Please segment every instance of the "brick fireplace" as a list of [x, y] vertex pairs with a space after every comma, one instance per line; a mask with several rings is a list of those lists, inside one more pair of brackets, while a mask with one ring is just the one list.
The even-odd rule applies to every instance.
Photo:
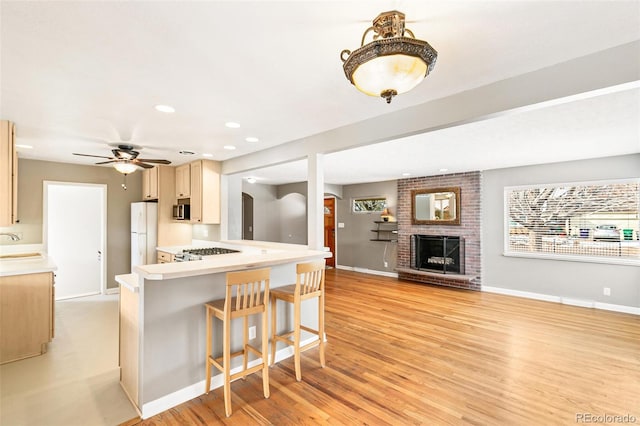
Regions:
[[[400, 278], [415, 281], [438, 285], [475, 290], [481, 290], [481, 172], [476, 172], [412, 178], [398, 180], [397, 220], [398, 224], [397, 267]], [[415, 234], [463, 237], [465, 242], [465, 275], [428, 273], [408, 271], [411, 266], [411, 237]], [[460, 187], [460, 225], [413, 225], [411, 219], [411, 191], [415, 190], [447, 187]]]

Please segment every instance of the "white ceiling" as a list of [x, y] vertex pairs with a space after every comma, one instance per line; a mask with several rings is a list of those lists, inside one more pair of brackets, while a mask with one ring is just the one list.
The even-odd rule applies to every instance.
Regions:
[[[18, 143], [32, 145], [32, 150], [19, 149], [20, 157], [92, 165], [92, 159], [72, 156], [72, 151], [108, 156], [110, 144], [126, 140], [143, 147], [141, 157], [166, 158], [177, 164], [193, 160], [178, 154], [179, 149], [212, 154], [215, 160], [227, 160], [449, 96], [640, 39], [640, 1], [367, 1], [147, 2], [1, 2], [0, 117], [16, 122]], [[400, 178], [403, 172], [419, 175], [475, 170], [640, 152], [640, 93], [634, 88], [377, 144], [325, 155], [325, 181], [340, 184]], [[344, 77], [339, 56], [340, 50], [358, 48], [362, 34], [376, 14], [393, 8], [406, 12], [409, 29], [438, 49], [439, 57], [433, 73], [416, 89], [393, 100], [392, 104], [360, 94]], [[247, 172], [267, 183], [285, 183], [307, 179], [303, 161]], [[177, 113], [168, 115], [153, 110], [156, 103], [175, 106]], [[239, 121], [241, 129], [227, 129], [224, 122]], [[259, 137], [260, 142], [245, 142], [247, 136]], [[222, 148], [229, 143], [238, 147], [232, 152]]]

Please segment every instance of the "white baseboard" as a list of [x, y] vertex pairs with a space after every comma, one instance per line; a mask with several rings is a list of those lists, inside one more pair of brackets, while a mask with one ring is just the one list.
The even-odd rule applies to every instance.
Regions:
[[398, 273], [392, 272], [373, 270], [365, 268], [347, 266], [341, 265], [336, 265], [336, 269], [346, 270], [356, 272], [369, 274], [382, 276], [394, 278], [398, 278]]
[[[204, 394], [205, 379], [145, 404], [143, 404], [141, 411], [141, 418], [146, 419]], [[275, 358], [275, 363], [294, 355], [294, 350], [291, 345], [277, 351]], [[223, 373], [212, 376], [210, 391], [223, 386]], [[318, 338], [314, 336], [300, 342], [301, 346], [307, 345]], [[261, 360], [257, 359], [248, 363], [248, 368], [260, 364]], [[231, 370], [231, 374], [241, 371], [242, 367], [240, 366]]]
[[106, 295], [119, 294], [120, 292], [120, 291], [119, 287], [114, 287], [112, 288], [108, 288], [106, 289], [104, 294]]
[[499, 294], [538, 300], [564, 304], [582, 307], [599, 309], [637, 315], [640, 315], [640, 308], [636, 307], [622, 305], [601, 303], [591, 300], [574, 299], [537, 293], [486, 286], [482, 285], [482, 291]]

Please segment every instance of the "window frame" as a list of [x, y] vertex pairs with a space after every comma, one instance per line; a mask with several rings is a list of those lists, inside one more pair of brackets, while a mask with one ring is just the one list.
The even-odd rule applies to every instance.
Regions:
[[[543, 188], [555, 188], [569, 186], [591, 186], [621, 184], [638, 184], [640, 189], [640, 178], [626, 178], [620, 179], [566, 182], [535, 184], [508, 186], [503, 187], [503, 250], [502, 255], [506, 257], [527, 258], [552, 260], [561, 261], [572, 261], [586, 263], [600, 263], [618, 265], [623, 265], [640, 266], [640, 258], [584, 255], [576, 254], [532, 252], [520, 252], [510, 250], [510, 223], [509, 200], [509, 193], [513, 191]], [[637, 210], [640, 222], [640, 200]], [[640, 225], [638, 231], [640, 233]]]
[[[359, 197], [351, 197], [351, 213], [354, 214], [376, 214], [374, 213], [380, 214], [387, 206], [387, 196], [361, 196]], [[383, 200], [384, 202], [381, 210], [377, 210], [357, 211], [355, 209], [355, 205], [356, 201], [362, 201], [364, 200]]]

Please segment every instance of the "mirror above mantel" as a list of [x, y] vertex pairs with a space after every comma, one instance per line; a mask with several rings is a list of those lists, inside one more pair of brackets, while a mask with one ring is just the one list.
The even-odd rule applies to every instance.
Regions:
[[411, 193], [412, 208], [411, 213], [412, 224], [423, 225], [460, 225], [460, 187], [448, 187], [446, 188], [434, 188], [413, 190]]

